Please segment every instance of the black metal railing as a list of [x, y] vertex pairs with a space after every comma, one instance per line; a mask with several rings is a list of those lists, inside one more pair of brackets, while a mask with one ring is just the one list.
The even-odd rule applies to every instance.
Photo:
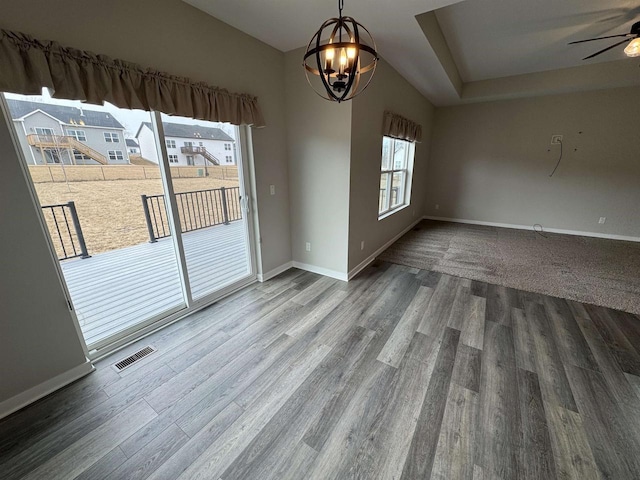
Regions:
[[[180, 221], [181, 229], [183, 233], [221, 224], [228, 224], [233, 221], [242, 219], [242, 212], [240, 191], [239, 187], [223, 187], [218, 189], [200, 190], [175, 194]], [[158, 195], [141, 195], [146, 222], [151, 243], [171, 235], [165, 204], [164, 194]]]
[[64, 260], [78, 257], [85, 258], [89, 258], [89, 256], [74, 201], [70, 201], [64, 204], [46, 205], [42, 206], [43, 215], [47, 224], [59, 260]]

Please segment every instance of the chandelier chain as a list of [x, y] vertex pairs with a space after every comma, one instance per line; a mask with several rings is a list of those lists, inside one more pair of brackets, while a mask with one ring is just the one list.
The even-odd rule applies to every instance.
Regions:
[[344, 7], [344, 0], [338, 0], [339, 16], [341, 19], [342, 17], [342, 11]]

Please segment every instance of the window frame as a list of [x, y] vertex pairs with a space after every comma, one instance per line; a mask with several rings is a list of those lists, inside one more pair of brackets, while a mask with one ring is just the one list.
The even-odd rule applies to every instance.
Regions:
[[165, 139], [166, 147], [166, 148], [175, 149], [177, 148], [175, 139]]
[[120, 143], [119, 133], [115, 132], [103, 132], [104, 138], [106, 143]]
[[[415, 154], [415, 142], [392, 138], [394, 137], [383, 136], [380, 167], [379, 186], [384, 175], [387, 177], [389, 192], [384, 209], [380, 208], [381, 203], [380, 190], [378, 197], [378, 220], [381, 220], [409, 206], [411, 201], [412, 179]], [[393, 206], [392, 197], [394, 187], [393, 180], [395, 173], [402, 173], [404, 177], [403, 192], [402, 202]], [[396, 142], [400, 142], [406, 145], [402, 168], [396, 168], [395, 163], [394, 154]], [[389, 168], [384, 169], [384, 143], [386, 138], [391, 142], [390, 149]]]
[[108, 153], [108, 157], [110, 161], [120, 161], [120, 160], [124, 161], [125, 158], [122, 150], [109, 150]]
[[[49, 136], [54, 137], [55, 133], [54, 129], [49, 127], [34, 127], [34, 132], [35, 130], [36, 135], [43, 136]], [[40, 133], [39, 130], [43, 132], [47, 131], [52, 133]]]
[[168, 161], [173, 164], [175, 163], [179, 163], [179, 158], [177, 154], [168, 154]]
[[67, 136], [73, 137], [76, 141], [83, 142], [87, 142], [86, 132], [85, 130], [73, 129], [68, 129], [66, 130]]

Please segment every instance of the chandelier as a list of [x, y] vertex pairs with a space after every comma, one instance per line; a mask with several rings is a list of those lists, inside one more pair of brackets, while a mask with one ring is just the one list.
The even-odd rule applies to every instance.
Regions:
[[[351, 17], [341, 15], [345, 0], [338, 0], [339, 17], [325, 21], [311, 39], [304, 56], [303, 64], [307, 81], [317, 94], [326, 99], [332, 101], [340, 102], [350, 100], [363, 91], [369, 84], [374, 74], [378, 59], [375, 42], [369, 31], [361, 24]], [[363, 33], [367, 37], [365, 41], [362, 37]]]

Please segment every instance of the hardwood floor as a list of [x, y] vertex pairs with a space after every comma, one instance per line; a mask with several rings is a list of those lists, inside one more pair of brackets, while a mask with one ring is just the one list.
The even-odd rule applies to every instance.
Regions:
[[[99, 363], [96, 372], [0, 422], [0, 479], [61, 479], [349, 479], [638, 479], [640, 474], [640, 318], [626, 313], [382, 262], [370, 267], [349, 284], [293, 269], [263, 284], [257, 284], [153, 335]], [[149, 343], [159, 350], [118, 375], [109, 365]]]

